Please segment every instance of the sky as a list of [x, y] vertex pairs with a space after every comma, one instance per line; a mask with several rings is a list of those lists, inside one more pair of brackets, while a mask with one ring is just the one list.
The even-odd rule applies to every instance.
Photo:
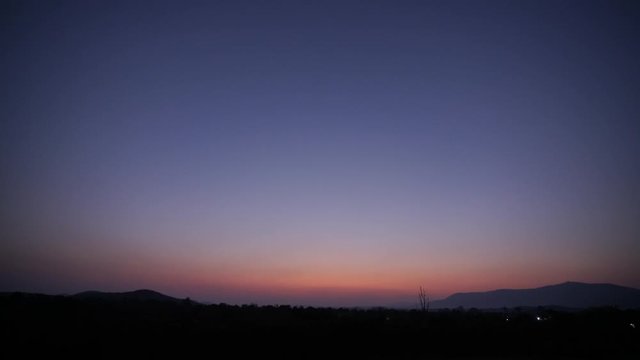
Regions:
[[208, 302], [342, 306], [415, 304], [419, 285], [435, 300], [455, 292], [534, 287], [567, 281], [608, 282], [640, 288], [640, 3], [631, 1], [10, 1], [0, 2], [0, 290], [69, 294], [86, 290], [123, 291], [145, 288]]

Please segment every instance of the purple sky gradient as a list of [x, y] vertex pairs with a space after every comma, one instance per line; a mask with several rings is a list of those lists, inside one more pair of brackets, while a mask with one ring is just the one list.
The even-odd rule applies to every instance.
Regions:
[[62, 293], [94, 289], [118, 291], [147, 288], [206, 301], [340, 305], [379, 305], [412, 302], [420, 284], [437, 298], [458, 291], [535, 286], [571, 280], [640, 286], [640, 6], [634, 1], [58, 1], [3, 1], [0, 10], [2, 51], [0, 73], [0, 292], [17, 290]]

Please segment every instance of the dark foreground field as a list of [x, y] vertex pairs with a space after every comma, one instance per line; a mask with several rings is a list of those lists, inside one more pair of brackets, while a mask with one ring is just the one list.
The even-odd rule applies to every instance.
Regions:
[[409, 359], [455, 357], [468, 358], [524, 357], [543, 358], [551, 357], [574, 358], [596, 357], [605, 358], [640, 358], [640, 311], [602, 308], [573, 312], [562, 312], [545, 309], [509, 310], [498, 312], [482, 312], [475, 310], [462, 310], [421, 312], [380, 309], [366, 310], [255, 306], [201, 305], [189, 301], [173, 302], [151, 301], [109, 301], [23, 294], [6, 294], [0, 297], [0, 318], [3, 352], [17, 358], [38, 356], [76, 358], [249, 358], [322, 358], [405, 358]]

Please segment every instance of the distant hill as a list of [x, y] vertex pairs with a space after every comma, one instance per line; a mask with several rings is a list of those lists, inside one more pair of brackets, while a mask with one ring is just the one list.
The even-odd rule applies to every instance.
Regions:
[[602, 306], [617, 306], [621, 308], [640, 308], [640, 289], [626, 287], [610, 284], [593, 284], [574, 282], [565, 282], [565, 283], [530, 289], [505, 289], [483, 292], [456, 293], [442, 300], [431, 302], [431, 308], [455, 308], [459, 307], [483, 309], [508, 307], [553, 306], [579, 309], [584, 308]]
[[177, 302], [182, 300], [151, 290], [145, 289], [138, 290], [127, 292], [114, 292], [86, 291], [73, 295], [74, 298], [84, 299], [114, 301], [152, 301], [173, 302]]

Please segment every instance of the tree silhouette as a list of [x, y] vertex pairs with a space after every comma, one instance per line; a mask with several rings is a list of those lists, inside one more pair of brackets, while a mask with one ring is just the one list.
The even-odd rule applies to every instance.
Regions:
[[420, 308], [423, 311], [428, 312], [429, 310], [430, 300], [426, 293], [426, 292], [422, 286], [420, 286], [419, 289], [418, 297]]

